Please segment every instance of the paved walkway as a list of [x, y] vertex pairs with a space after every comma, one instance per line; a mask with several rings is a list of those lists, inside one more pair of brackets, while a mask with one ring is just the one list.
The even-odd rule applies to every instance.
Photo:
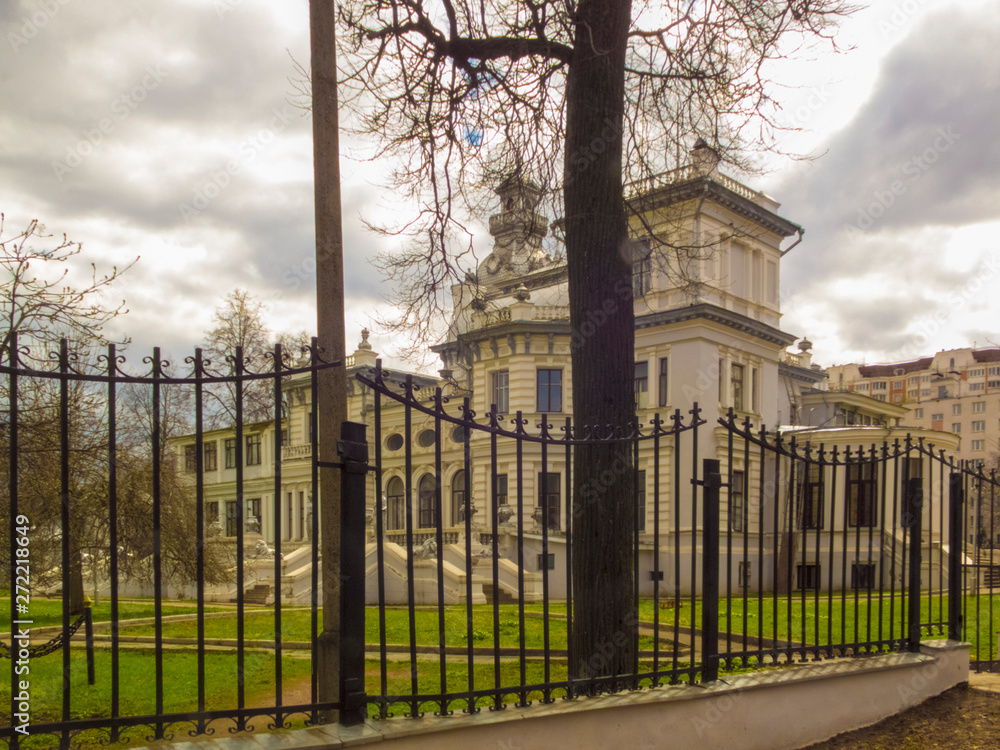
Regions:
[[970, 672], [969, 677], [969, 685], [974, 688], [996, 693], [1000, 693], [1000, 673], [990, 672]]

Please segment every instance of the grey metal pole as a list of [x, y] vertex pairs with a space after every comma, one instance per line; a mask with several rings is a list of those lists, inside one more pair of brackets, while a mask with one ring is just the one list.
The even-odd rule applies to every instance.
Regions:
[[[339, 131], [334, 0], [310, 0], [312, 110], [314, 147], [314, 194], [315, 206], [317, 315], [319, 344], [323, 360], [345, 362], [344, 288], [339, 153]], [[336, 443], [341, 424], [347, 417], [345, 370], [342, 366], [320, 371], [318, 378], [318, 450], [320, 495], [318, 505], [320, 517], [323, 629], [318, 642], [318, 699], [323, 702], [339, 700], [340, 586], [340, 489], [336, 470], [330, 466], [337, 462]], [[335, 721], [335, 712], [324, 712], [323, 719]]]

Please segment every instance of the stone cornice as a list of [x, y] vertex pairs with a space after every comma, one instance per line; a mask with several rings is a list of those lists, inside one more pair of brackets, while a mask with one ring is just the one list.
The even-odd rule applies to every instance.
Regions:
[[752, 319], [739, 313], [733, 312], [709, 303], [699, 303], [694, 305], [646, 314], [636, 317], [636, 329], [670, 325], [700, 319], [711, 321], [776, 345], [787, 347], [796, 341], [797, 337], [766, 324]]
[[727, 188], [708, 177], [700, 177], [660, 188], [629, 198], [626, 202], [630, 209], [638, 213], [643, 213], [674, 204], [704, 197], [756, 223], [766, 229], [783, 237], [788, 237], [802, 231], [801, 227], [789, 221]]
[[785, 362], [779, 362], [779, 372], [781, 376], [811, 384], [821, 382], [827, 378], [826, 372], [818, 371], [789, 364]]

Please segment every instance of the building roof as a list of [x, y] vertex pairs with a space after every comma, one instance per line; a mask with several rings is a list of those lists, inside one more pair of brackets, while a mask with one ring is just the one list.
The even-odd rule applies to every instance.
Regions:
[[[887, 364], [865, 365], [859, 366], [859, 371], [862, 377], [892, 377], [930, 369], [933, 362], [934, 357], [924, 357], [914, 361]], [[898, 370], [903, 370], [902, 374]]]
[[1000, 362], [1000, 348], [992, 348], [994, 349], [973, 350], [972, 354], [975, 362], [979, 363]]

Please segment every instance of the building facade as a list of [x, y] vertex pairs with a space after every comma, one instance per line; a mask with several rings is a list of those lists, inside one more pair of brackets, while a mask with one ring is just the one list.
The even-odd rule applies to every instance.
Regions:
[[[636, 417], [642, 425], [677, 414], [687, 417], [695, 403], [706, 425], [695, 433], [682, 461], [673, 461], [681, 443], [665, 446], [658, 462], [648, 442], [637, 450], [637, 500], [643, 594], [658, 585], [645, 571], [679, 566], [663, 580], [683, 580], [684, 591], [699, 586], [692, 555], [676, 551], [697, 549], [698, 520], [694, 506], [674, 501], [678, 487], [689, 488], [697, 470], [687, 456], [718, 459], [729, 485], [722, 509], [722, 527], [751, 536], [760, 549], [752, 566], [730, 559], [730, 576], [754, 588], [777, 588], [777, 557], [794, 549], [795, 529], [802, 528], [802, 477], [784, 475], [747, 451], [733, 452], [721, 418], [801, 435], [802, 440], [844, 449], [893, 434], [902, 408], [857, 394], [847, 408], [866, 415], [845, 430], [835, 416], [848, 411], [828, 399], [825, 374], [813, 362], [809, 344], [780, 329], [780, 267], [783, 256], [801, 239], [802, 229], [778, 214], [779, 203], [719, 172], [715, 153], [703, 146], [693, 152], [692, 165], [628, 187], [634, 288], [609, 306], [633, 303], [635, 315], [634, 377]], [[587, 320], [570, 323], [566, 264], [543, 251], [549, 220], [537, 212], [539, 192], [531, 185], [508, 180], [497, 188], [501, 211], [489, 219], [494, 248], [465, 282], [452, 287], [453, 314], [445, 339], [432, 348], [443, 364], [437, 378], [410, 374], [428, 398], [438, 388], [456, 404], [466, 398], [476, 415], [495, 413], [502, 424], [516, 415], [527, 425], [547, 424], [556, 431], [572, 413], [573, 383], [571, 360], [575, 337], [586, 336], [610, 310], [594, 310]], [[504, 514], [499, 547], [507, 565], [521, 554], [529, 582], [544, 568], [552, 571], [553, 595], [565, 595], [566, 531], [571, 522], [564, 456], [532, 444], [501, 443], [492, 455], [487, 434], [474, 431], [468, 439], [471, 461], [465, 461], [466, 435], [461, 428], [440, 429], [432, 416], [381, 401], [378, 432], [368, 431], [381, 459], [380, 480], [370, 473], [369, 515], [383, 514], [385, 537], [399, 556], [407, 533], [406, 508], [411, 507], [413, 540], [420, 545], [433, 537], [439, 510], [449, 555], [464, 556], [460, 541], [469, 512], [477, 539], [490, 530], [492, 499], [511, 509]], [[248, 465], [243, 495], [251, 528], [266, 545], [275, 543], [274, 514], [280, 513], [284, 550], [309, 541], [312, 506], [309, 380], [291, 378], [284, 386], [280, 480], [275, 474], [276, 422], [245, 427], [243, 460], [260, 459], [260, 470]], [[219, 465], [206, 476], [206, 518], [218, 519], [219, 534], [231, 537], [235, 498], [233, 469]], [[364, 339], [349, 361], [349, 419], [374, 426], [373, 393], [352, 375], [374, 365], [377, 357]], [[872, 516], [827, 504], [825, 528], [844, 532], [834, 544], [846, 549], [859, 523], [869, 523]], [[820, 573], [820, 561], [801, 560], [802, 572], [789, 575], [799, 585], [847, 586], [849, 581]], [[825, 492], [848, 492], [848, 472], [832, 473]], [[921, 432], [946, 448], [953, 437], [930, 426]], [[878, 578], [889, 570], [855, 550], [852, 565], [876, 565]], [[190, 436], [176, 440], [177, 449], [190, 453], [196, 449]], [[218, 452], [234, 437], [212, 434]], [[763, 517], [780, 519], [780, 530], [764, 529]], [[854, 491], [864, 497], [869, 485], [858, 478]], [[761, 499], [757, 514], [747, 512], [751, 498]], [[656, 511], [652, 498], [669, 499]]]

